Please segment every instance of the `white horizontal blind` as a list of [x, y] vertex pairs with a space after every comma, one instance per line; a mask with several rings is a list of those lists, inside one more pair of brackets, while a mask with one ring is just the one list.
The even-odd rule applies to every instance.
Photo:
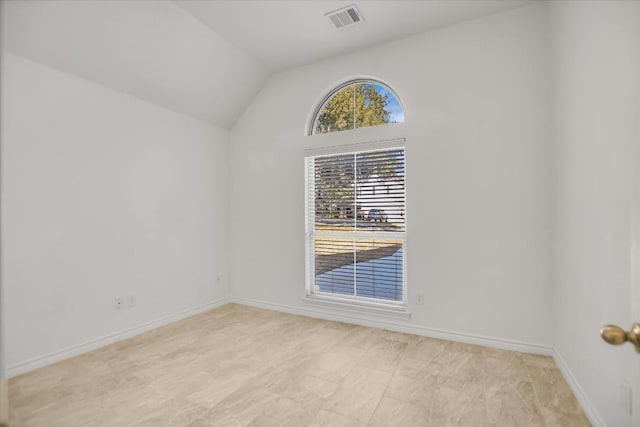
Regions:
[[306, 227], [308, 241], [307, 262], [311, 293], [391, 303], [402, 303], [405, 299], [404, 283], [405, 209], [405, 152], [403, 147], [335, 154], [306, 157], [307, 222]]

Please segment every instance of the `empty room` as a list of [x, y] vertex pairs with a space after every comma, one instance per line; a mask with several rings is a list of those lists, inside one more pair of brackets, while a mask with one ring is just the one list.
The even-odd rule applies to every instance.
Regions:
[[219, 1], [197, 0], [0, 0], [1, 30], [0, 147], [0, 427], [207, 426], [632, 427], [640, 425], [640, 0]]

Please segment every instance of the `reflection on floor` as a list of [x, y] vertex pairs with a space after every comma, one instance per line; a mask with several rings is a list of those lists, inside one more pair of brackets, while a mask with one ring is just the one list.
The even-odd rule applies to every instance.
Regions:
[[192, 426], [438, 426], [586, 426], [590, 425], [551, 358], [492, 349], [281, 313], [232, 304], [12, 379], [10, 385], [10, 426]]

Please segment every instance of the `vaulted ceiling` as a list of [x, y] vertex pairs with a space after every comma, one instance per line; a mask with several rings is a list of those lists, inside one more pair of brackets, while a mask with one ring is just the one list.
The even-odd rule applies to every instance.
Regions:
[[231, 127], [272, 73], [467, 20], [496, 13], [531, 3], [536, 0], [380, 1], [356, 1], [366, 23], [339, 30], [332, 28], [324, 13], [355, 3], [351, 1], [266, 1], [116, 0], [54, 1], [10, 0], [4, 3], [3, 40], [8, 51], [60, 70], [162, 106], [226, 128]]
[[165, 107], [227, 128], [231, 126], [267, 79], [269, 72], [265, 66], [206, 26], [172, 2], [162, 1], [73, 1], [10, 1], [6, 3], [5, 22], [7, 48], [10, 51], [77, 76]]
[[[532, 2], [517, 0], [496, 0], [354, 1], [215, 1], [181, 0], [176, 3], [228, 40], [275, 71], [310, 63], [371, 46], [395, 40], [437, 28], [515, 8]], [[363, 16], [365, 24], [335, 31], [325, 13], [356, 3]]]

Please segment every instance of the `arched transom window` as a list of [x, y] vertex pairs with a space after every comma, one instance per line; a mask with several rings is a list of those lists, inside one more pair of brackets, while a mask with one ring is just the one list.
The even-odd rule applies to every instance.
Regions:
[[374, 80], [353, 80], [338, 87], [326, 97], [315, 112], [313, 124], [309, 134], [326, 133], [385, 124], [404, 122], [404, 115], [402, 107], [396, 94], [388, 87], [382, 83]]

